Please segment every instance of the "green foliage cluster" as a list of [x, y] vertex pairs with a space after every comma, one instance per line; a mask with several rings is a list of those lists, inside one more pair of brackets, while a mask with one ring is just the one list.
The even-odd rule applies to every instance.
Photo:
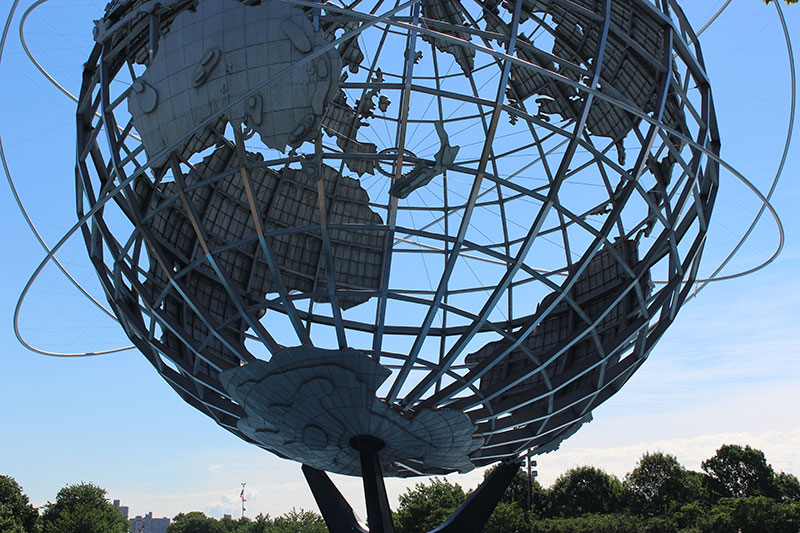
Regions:
[[12, 533], [25, 533], [38, 531], [38, 512], [29, 502], [28, 498], [22, 491], [22, 489], [14, 479], [8, 476], [0, 475], [0, 531]]
[[167, 533], [327, 533], [328, 531], [321, 516], [308, 510], [293, 510], [274, 519], [260, 513], [254, 520], [247, 517], [236, 519], [226, 518], [219, 520], [207, 516], [203, 513], [198, 511], [177, 514], [167, 529]]
[[7, 533], [128, 533], [129, 521], [107, 501], [105, 490], [90, 483], [83, 483], [66, 486], [59, 491], [54, 502], [47, 502], [40, 517], [38, 509], [33, 507], [17, 482], [9, 476], [0, 475], [0, 532]]
[[[747, 446], [723, 445], [715, 455], [702, 463], [702, 473], [683, 468], [675, 456], [659, 452], [644, 454], [634, 469], [621, 480], [594, 467], [584, 466], [572, 469], [561, 475], [547, 490], [532, 479], [530, 505], [528, 501], [528, 479], [524, 472], [519, 472], [484, 529], [484, 533], [721, 533], [800, 532], [800, 482], [795, 476], [785, 473], [776, 474], [761, 451]], [[461, 487], [446, 480], [436, 480], [428, 484], [418, 484], [401, 496], [395, 519], [398, 533], [424, 533], [439, 525], [468, 495]]]
[[67, 486], [58, 491], [55, 502], [48, 502], [41, 516], [42, 528], [43, 533], [127, 533], [129, 526], [128, 520], [107, 501], [105, 490], [90, 483], [81, 483]]
[[433, 479], [429, 484], [417, 483], [414, 489], [409, 490], [400, 496], [398, 510], [394, 517], [394, 522], [398, 531], [429, 531], [442, 524], [458, 507], [466, 498], [466, 494], [460, 485], [451, 483], [445, 479]]
[[[0, 474], [0, 533], [128, 533], [131, 524], [106, 498], [106, 490], [90, 483], [70, 484], [59, 491], [54, 502], [48, 502], [42, 509], [42, 513], [30, 504], [20, 485], [11, 477]], [[255, 519], [246, 518], [217, 520], [197, 511], [178, 514], [167, 528], [168, 533], [329, 533], [320, 514], [309, 511], [293, 510], [273, 519], [260, 513]]]

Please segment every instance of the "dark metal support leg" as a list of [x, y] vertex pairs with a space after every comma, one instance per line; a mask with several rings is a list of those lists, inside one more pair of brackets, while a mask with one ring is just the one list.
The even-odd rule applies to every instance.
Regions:
[[369, 533], [358, 524], [352, 509], [324, 471], [316, 469], [307, 465], [303, 465], [302, 469], [330, 533]]
[[513, 479], [520, 467], [520, 462], [500, 464], [444, 523], [429, 533], [454, 533], [479, 532], [487, 521]]
[[361, 466], [367, 510], [369, 533], [395, 533], [392, 517], [385, 486], [378, 453], [384, 446], [384, 442], [371, 436], [354, 437], [350, 444], [360, 452]]
[[[331, 533], [395, 533], [378, 454], [383, 447], [383, 442], [372, 437], [358, 437], [351, 440], [351, 445], [360, 452], [362, 472], [367, 508], [369, 530], [365, 530], [358, 524], [352, 509], [324, 471], [318, 470], [307, 465], [303, 465], [302, 469], [328, 528]], [[429, 533], [471, 533], [481, 531], [520, 467], [520, 461], [499, 465], [445, 522]]]

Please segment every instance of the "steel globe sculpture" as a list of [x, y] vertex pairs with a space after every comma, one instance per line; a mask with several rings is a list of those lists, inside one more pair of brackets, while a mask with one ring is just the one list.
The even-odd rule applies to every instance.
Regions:
[[452, 0], [321, 2], [302, 0], [116, 0], [95, 24], [95, 47], [85, 67], [78, 111], [78, 215], [92, 214], [83, 236], [108, 298], [127, 335], [182, 398], [238, 437], [319, 471], [369, 477], [444, 474], [549, 451], [591, 419], [591, 410], [620, 389], [646, 358], [692, 290], [718, 185], [718, 142], [712, 98], [696, 38], [676, 2], [664, 0]]

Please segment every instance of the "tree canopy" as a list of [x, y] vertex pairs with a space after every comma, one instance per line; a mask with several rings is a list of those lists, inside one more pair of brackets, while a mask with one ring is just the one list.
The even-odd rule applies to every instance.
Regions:
[[800, 506], [781, 503], [762, 496], [757, 497], [723, 498], [705, 515], [700, 517], [696, 525], [698, 530], [711, 533], [737, 532], [742, 533], [796, 533], [800, 528]]
[[9, 476], [0, 475], [0, 531], [10, 533], [32, 533], [37, 530], [39, 517], [38, 512], [29, 502], [28, 497], [23, 493], [22, 489], [15, 479]]
[[775, 477], [775, 483], [779, 499], [784, 502], [800, 502], [800, 482], [796, 476], [782, 472]]
[[43, 533], [127, 533], [129, 526], [128, 520], [107, 501], [105, 490], [89, 482], [66, 486], [59, 491], [54, 502], [48, 502], [42, 515]]
[[[545, 502], [545, 490], [535, 478], [531, 480], [531, 501], [528, 503], [528, 476], [524, 467], [519, 469], [509, 486], [504, 493], [502, 501], [506, 503], [515, 503], [521, 510], [527, 510], [529, 506], [534, 513], [541, 511], [542, 507]], [[484, 480], [497, 467], [495, 466], [486, 470], [484, 474]]]
[[275, 519], [270, 529], [264, 530], [269, 533], [326, 533], [328, 530], [323, 519], [319, 514], [309, 511], [292, 509], [291, 511]]
[[[566, 471], [549, 489], [532, 482], [533, 510], [527, 514], [527, 480], [524, 471], [519, 471], [481, 533], [636, 533], [763, 532], [800, 532], [800, 482], [794, 475], [786, 473], [775, 474], [762, 452], [751, 447], [725, 444], [703, 464], [703, 472], [688, 471], [675, 456], [663, 452], [645, 453], [623, 482], [597, 468], [586, 466]], [[444, 480], [435, 480], [425, 484], [418, 484], [404, 493], [395, 517], [398, 533], [424, 533], [440, 525], [468, 494], [459, 486]]]
[[323, 519], [320, 515], [312, 511], [292, 509], [292, 510], [272, 520], [268, 515], [259, 514], [253, 519], [246, 517], [235, 519], [225, 518], [217, 520], [198, 511], [177, 515], [167, 529], [167, 533], [310, 533], [327, 533], [328, 531]]
[[594, 513], [613, 513], [621, 510], [623, 502], [623, 485], [618, 479], [598, 468], [587, 466], [582, 466], [570, 470], [560, 476], [549, 490], [548, 498], [550, 506], [550, 514], [554, 516], [577, 516]]
[[226, 533], [226, 528], [215, 519], [207, 516], [202, 512], [198, 511], [192, 511], [187, 513], [180, 513], [174, 517], [167, 529], [167, 533]]
[[730, 445], [726, 444], [719, 448], [714, 456], [701, 463], [701, 467], [707, 475], [708, 485], [712, 492], [722, 497], [751, 497], [758, 496], [775, 497], [777, 493], [774, 470], [767, 462], [763, 452], [748, 446]]
[[701, 477], [695, 473], [689, 472], [680, 464], [675, 456], [657, 452], [644, 454], [634, 469], [626, 476], [624, 484], [629, 498], [629, 504], [633, 512], [646, 516], [656, 516], [664, 514], [671, 508], [697, 499], [701, 492]]
[[416, 533], [429, 531], [442, 524], [458, 507], [466, 499], [466, 495], [460, 485], [451, 483], [446, 479], [432, 479], [429, 484], [417, 483], [413, 489], [409, 489], [400, 495], [398, 509], [394, 516], [394, 522], [398, 533]]

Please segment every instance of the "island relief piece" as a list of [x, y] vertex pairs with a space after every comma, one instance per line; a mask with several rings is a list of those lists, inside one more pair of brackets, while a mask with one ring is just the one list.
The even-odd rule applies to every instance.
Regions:
[[354, 349], [328, 350], [307, 346], [280, 349], [269, 362], [257, 361], [221, 372], [219, 378], [226, 392], [245, 409], [246, 416], [238, 421], [237, 427], [256, 443], [318, 469], [348, 475], [361, 475], [359, 452], [349, 444], [354, 439], [365, 435], [379, 439], [386, 445], [380, 452], [385, 475], [399, 475], [403, 472], [395, 465], [420, 466], [427, 472], [469, 471], [475, 467], [468, 456], [482, 445], [484, 439], [474, 436], [476, 428], [464, 413], [450, 409], [422, 410], [409, 420], [376, 396], [377, 389], [390, 375], [390, 371], [373, 359]]
[[194, 10], [184, 10], [175, 17], [168, 30], [159, 40], [157, 50], [148, 68], [134, 83], [128, 102], [129, 110], [153, 166], [162, 166], [170, 154], [166, 150], [174, 145], [196, 126], [224, 108], [223, 116], [236, 127], [244, 125], [258, 133], [265, 146], [282, 151], [288, 146], [295, 147], [317, 136], [325, 110], [338, 91], [341, 58], [335, 49], [321, 51], [328, 43], [323, 32], [315, 29], [304, 12], [283, 2], [263, 2], [259, 5], [246, 5], [236, 0], [200, 1]]

